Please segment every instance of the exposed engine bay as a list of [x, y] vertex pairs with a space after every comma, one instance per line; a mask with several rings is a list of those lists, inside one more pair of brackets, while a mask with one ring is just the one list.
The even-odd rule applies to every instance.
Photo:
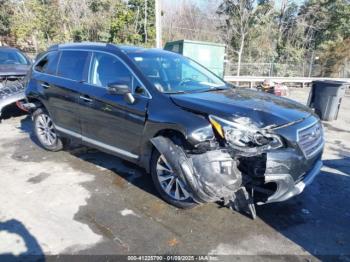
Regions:
[[307, 134], [308, 149], [318, 143], [318, 148], [311, 148], [313, 156], [311, 163], [306, 166], [295, 168], [296, 175], [290, 170], [296, 162], [301, 161], [302, 157], [299, 148], [289, 148], [289, 142], [275, 132], [274, 130], [300, 124], [304, 119], [282, 126], [269, 126], [261, 128], [257, 123], [253, 123], [249, 118], [243, 117], [237, 118], [231, 121], [214, 116], [209, 116], [209, 120], [212, 126], [198, 131], [195, 135], [200, 136], [203, 141], [194, 148], [189, 150], [185, 150], [166, 137], [159, 136], [152, 139], [152, 143], [167, 160], [175, 171], [188, 186], [194, 201], [198, 203], [215, 202], [220, 202], [225, 206], [255, 218], [256, 214], [255, 205], [286, 200], [293, 196], [301, 193], [306, 184], [302, 182], [307, 178], [309, 184], [319, 171], [322, 165], [320, 155], [323, 148], [323, 137], [319, 123], [312, 124], [313, 138]]

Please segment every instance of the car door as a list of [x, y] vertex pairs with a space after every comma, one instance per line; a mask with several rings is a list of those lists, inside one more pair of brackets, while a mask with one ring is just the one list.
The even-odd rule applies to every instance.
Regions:
[[[82, 123], [82, 127], [83, 141], [128, 159], [138, 159], [139, 155], [139, 147], [143, 131], [146, 118], [147, 107], [149, 98], [145, 89], [142, 84], [124, 62], [120, 58], [115, 55], [101, 52], [94, 52], [91, 63], [88, 83], [85, 84], [80, 95], [80, 112]], [[123, 95], [111, 94], [108, 90], [108, 85], [114, 83], [124, 84], [128, 86], [135, 99], [134, 103], [128, 103], [125, 99]]]
[[41, 93], [42, 97], [42, 101], [44, 105], [49, 112], [53, 120], [55, 120], [55, 114], [54, 106], [51, 106], [50, 100], [52, 93], [52, 89], [53, 83], [57, 81], [56, 77], [57, 68], [60, 55], [59, 51], [50, 51], [42, 56], [34, 66], [32, 74], [31, 81], [29, 81], [28, 85], [35, 85], [35, 89]]
[[83, 83], [87, 78], [87, 74], [89, 66], [90, 58], [91, 53], [85, 51], [69, 50], [60, 51], [60, 57], [57, 70], [57, 76], [52, 79], [46, 92], [51, 109], [51, 113], [55, 124], [55, 127], [58, 131], [80, 138], [81, 134], [81, 126], [79, 112], [79, 92], [82, 87]]

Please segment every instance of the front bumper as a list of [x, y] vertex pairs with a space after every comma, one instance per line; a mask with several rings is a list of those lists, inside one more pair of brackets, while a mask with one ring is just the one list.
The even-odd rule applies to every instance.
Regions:
[[277, 189], [275, 193], [267, 199], [267, 201], [263, 203], [257, 203], [259, 204], [263, 204], [277, 202], [282, 202], [302, 193], [304, 189], [307, 185], [311, 184], [314, 179], [320, 172], [323, 165], [321, 160], [318, 160], [310, 171], [304, 176], [302, 180], [296, 183], [290, 174], [277, 174], [273, 175], [271, 174], [265, 176], [265, 182], [268, 183], [272, 182], [277, 184]]
[[25, 76], [18, 76], [18, 80], [14, 81], [6, 81], [8, 80], [1, 81], [0, 79], [0, 117], [2, 112], [2, 111], [5, 107], [25, 98], [23, 80], [21, 79]]
[[12, 95], [5, 98], [0, 99], [0, 118], [2, 113], [2, 112], [5, 107], [9, 105], [13, 104], [20, 100], [25, 99], [25, 97], [24, 92], [20, 92]]

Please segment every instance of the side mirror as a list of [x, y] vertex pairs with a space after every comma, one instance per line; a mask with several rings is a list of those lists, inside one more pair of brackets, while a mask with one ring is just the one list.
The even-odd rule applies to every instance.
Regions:
[[114, 95], [125, 95], [126, 93], [130, 93], [129, 86], [125, 84], [113, 83], [110, 84], [109, 83], [107, 89], [109, 94]]
[[113, 83], [111, 84], [109, 84], [107, 89], [109, 94], [114, 95], [123, 95], [124, 100], [128, 103], [132, 105], [135, 101], [135, 99], [129, 89], [129, 86], [125, 84]]
[[135, 97], [129, 92], [125, 94], [124, 95], [124, 100], [129, 104], [134, 104], [135, 102]]

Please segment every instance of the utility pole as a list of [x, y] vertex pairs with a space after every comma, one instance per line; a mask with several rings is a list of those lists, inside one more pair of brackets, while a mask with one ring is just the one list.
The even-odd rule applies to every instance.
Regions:
[[145, 0], [144, 7], [144, 25], [145, 41], [146, 45], [148, 40], [147, 27], [147, 13], [148, 9], [147, 11], [148, 7], [147, 6], [148, 2], [149, 1]]
[[155, 5], [156, 27], [156, 47], [158, 48], [162, 48], [162, 31], [161, 14], [161, 0], [155, 0]]

